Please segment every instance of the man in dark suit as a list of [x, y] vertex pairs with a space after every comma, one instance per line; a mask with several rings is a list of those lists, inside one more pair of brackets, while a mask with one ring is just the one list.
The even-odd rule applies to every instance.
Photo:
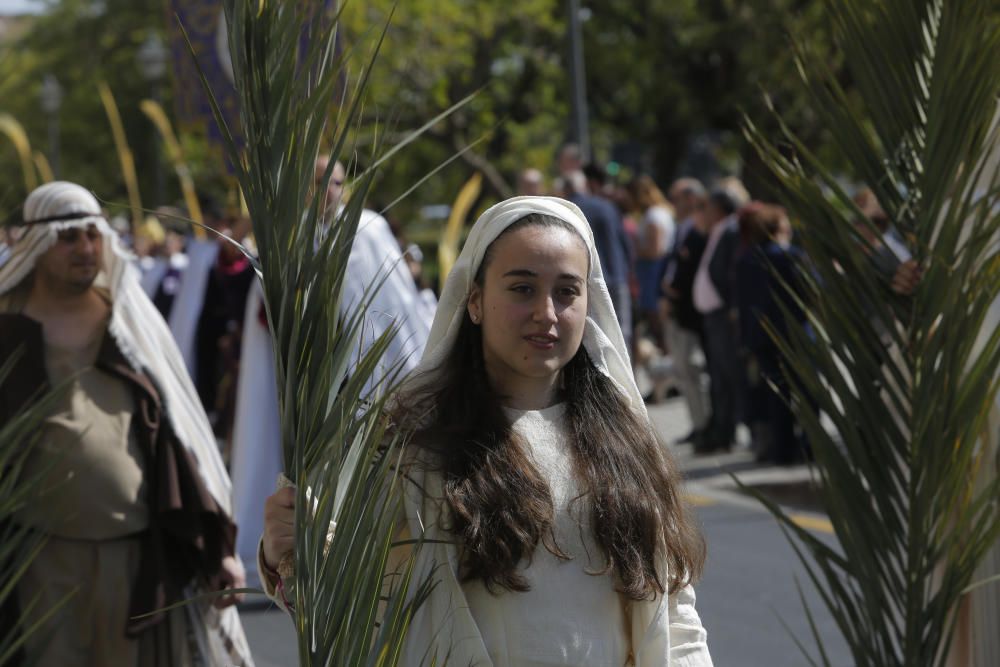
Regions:
[[667, 338], [674, 379], [688, 406], [692, 427], [690, 433], [677, 441], [699, 443], [708, 421], [709, 409], [701, 384], [702, 369], [691, 360], [695, 350], [702, 347], [702, 315], [694, 307], [692, 290], [695, 276], [707, 241], [707, 229], [704, 214], [707, 193], [700, 182], [691, 178], [683, 178], [673, 182], [668, 195], [675, 208], [679, 222], [675, 243], [664, 265], [664, 273], [661, 283], [667, 302]]
[[591, 226], [603, 273], [625, 341], [627, 349], [631, 350], [632, 308], [629, 280], [631, 247], [619, 211], [611, 201], [588, 192], [586, 177], [583, 172], [578, 153], [579, 149], [573, 144], [566, 144], [560, 153], [559, 160], [561, 175], [565, 182], [566, 198], [579, 207]]
[[703, 318], [704, 344], [711, 384], [710, 389], [712, 415], [701, 442], [696, 447], [697, 451], [710, 451], [730, 448], [735, 434], [735, 426], [742, 414], [743, 367], [739, 356], [732, 283], [736, 252], [739, 246], [739, 234], [734, 215], [738, 206], [732, 195], [718, 188], [709, 194], [705, 212], [705, 218], [709, 233], [707, 244], [695, 275], [692, 291], [694, 305]]

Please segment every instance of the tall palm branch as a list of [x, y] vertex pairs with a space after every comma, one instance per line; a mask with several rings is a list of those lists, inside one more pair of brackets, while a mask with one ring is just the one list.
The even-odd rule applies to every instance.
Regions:
[[[989, 157], [1000, 148], [997, 128], [991, 126], [1000, 93], [1000, 12], [994, 0], [823, 0], [850, 81], [863, 103], [863, 116], [852, 113], [842, 82], [804, 41], [795, 43], [795, 57], [816, 111], [854, 172], [851, 176], [871, 188], [925, 273], [912, 297], [896, 294], [872, 258], [887, 251], [865, 240], [878, 233], [831, 173], [791, 132], [769, 139], [750, 124], [746, 133], [781, 184], [781, 196], [801, 222], [801, 240], [812, 262], [803, 298], [812, 330], [793, 330], [777, 339], [786, 361], [797, 413], [811, 443], [822, 483], [821, 492], [840, 546], [831, 547], [793, 524], [778, 506], [771, 505], [860, 667], [945, 665], [955, 626], [957, 608], [985, 553], [1000, 537], [1000, 482], [994, 477], [978, 488], [973, 480], [990, 465], [985, 443], [988, 413], [999, 389], [1000, 331], [981, 332], [985, 315], [1000, 293], [1000, 173]], [[819, 656], [809, 661], [829, 664], [817, 634]], [[820, 424], [820, 413], [830, 418], [832, 431]]]
[[393, 330], [388, 331], [360, 353], [366, 303], [342, 304], [347, 264], [373, 171], [365, 171], [352, 183], [353, 197], [333, 221], [326, 218], [324, 196], [334, 161], [319, 186], [314, 184], [314, 164], [320, 145], [329, 139], [333, 159], [344, 154], [372, 60], [366, 61], [356, 88], [345, 91], [350, 53], [336, 50], [338, 12], [323, 3], [224, 0], [244, 144], [238, 147], [216, 106], [215, 111], [251, 217], [259, 254], [255, 267], [263, 287], [268, 322], [273, 339], [285, 472], [296, 484], [295, 582], [291, 594], [301, 665], [396, 665], [409, 620], [432, 586], [430, 581], [411, 581], [412, 558], [386, 594], [382, 581], [401, 507], [400, 482], [394, 470], [398, 454], [381, 413], [397, 375], [379, 367]]

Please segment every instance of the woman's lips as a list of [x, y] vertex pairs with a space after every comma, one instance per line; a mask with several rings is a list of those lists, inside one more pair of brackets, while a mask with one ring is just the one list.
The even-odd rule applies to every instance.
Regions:
[[534, 335], [525, 336], [524, 339], [531, 345], [537, 349], [544, 350], [549, 350], [553, 349], [559, 337], [544, 334]]

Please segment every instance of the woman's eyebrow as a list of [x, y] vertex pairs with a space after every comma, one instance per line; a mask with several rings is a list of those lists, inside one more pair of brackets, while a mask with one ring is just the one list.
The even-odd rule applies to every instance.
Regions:
[[[514, 269], [503, 274], [502, 278], [511, 277], [526, 277], [535, 278], [539, 275], [537, 272], [527, 269]], [[567, 273], [563, 273], [558, 276], [558, 279], [566, 279], [581, 283], [585, 281], [581, 277], [575, 274]]]

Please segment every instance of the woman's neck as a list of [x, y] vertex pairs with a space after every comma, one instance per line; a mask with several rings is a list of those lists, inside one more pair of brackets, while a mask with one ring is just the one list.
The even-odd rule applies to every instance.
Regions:
[[518, 410], [543, 410], [561, 401], [561, 394], [559, 376], [549, 379], [532, 379], [533, 381], [525, 379], [513, 382], [493, 382], [503, 406]]

